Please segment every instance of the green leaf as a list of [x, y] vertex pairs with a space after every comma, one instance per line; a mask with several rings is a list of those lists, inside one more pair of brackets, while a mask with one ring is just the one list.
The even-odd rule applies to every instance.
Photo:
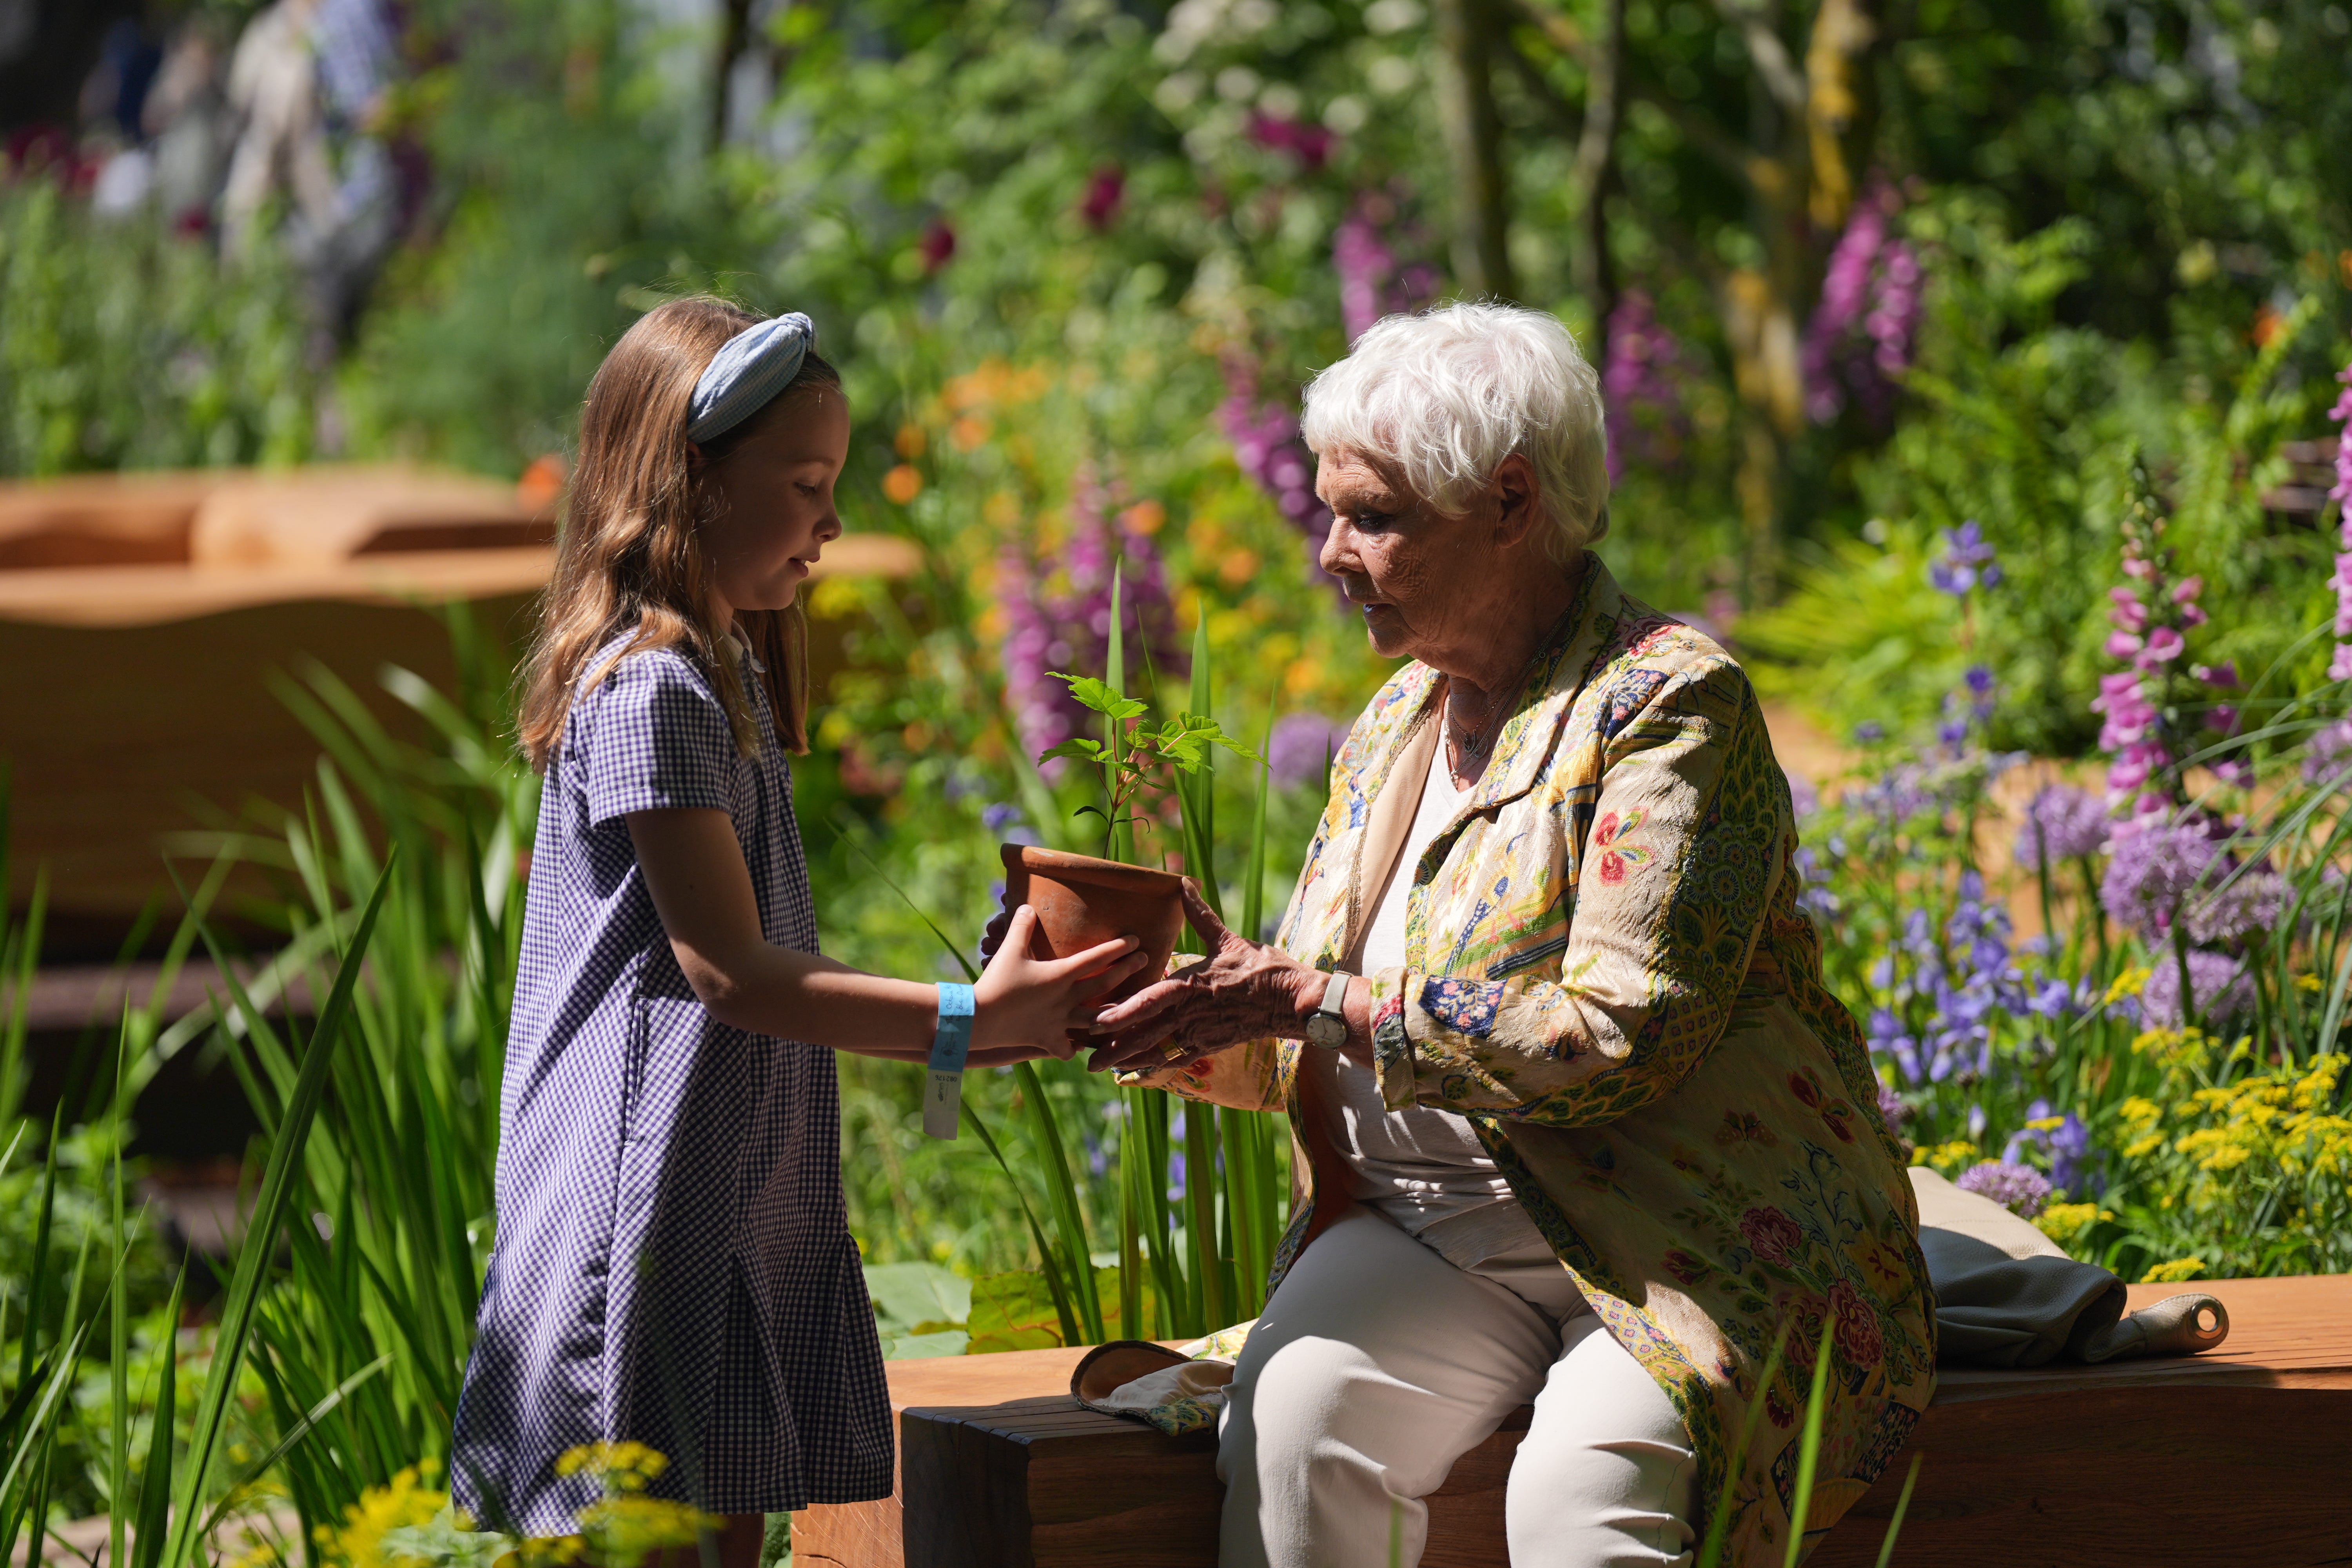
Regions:
[[1115, 721], [1122, 721], [1139, 716], [1146, 710], [1148, 705], [1140, 700], [1125, 697], [1106, 682], [1098, 679], [1057, 672], [1050, 672], [1067, 685], [1073, 696], [1082, 706]]
[[877, 1317], [901, 1335], [911, 1334], [932, 1323], [959, 1325], [968, 1321], [971, 1300], [971, 1283], [940, 1265], [917, 1261], [864, 1267], [865, 1280]]
[[1061, 758], [1070, 758], [1090, 763], [1101, 763], [1104, 759], [1104, 748], [1100, 743], [1086, 738], [1075, 738], [1064, 742], [1040, 754], [1039, 762]]
[[1046, 1277], [1043, 1272], [1021, 1271], [984, 1277], [972, 1282], [971, 1313], [967, 1326], [971, 1338], [966, 1353], [975, 1354], [1055, 1347], [1063, 1343], [1059, 1312]]

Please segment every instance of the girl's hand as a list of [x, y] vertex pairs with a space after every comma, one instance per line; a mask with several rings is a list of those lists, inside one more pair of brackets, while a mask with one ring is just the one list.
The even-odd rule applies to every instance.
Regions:
[[1319, 1004], [1328, 976], [1272, 946], [1250, 942], [1223, 927], [1188, 877], [1182, 894], [1188, 921], [1210, 951], [1207, 956], [1101, 1014], [1097, 1030], [1113, 1037], [1097, 1046], [1089, 1064], [1093, 1070], [1160, 1070], [1189, 1066], [1201, 1058], [1256, 1038], [1303, 1037], [1305, 1020]]
[[1024, 904], [1013, 913], [1003, 938], [975, 989], [976, 1015], [972, 1039], [973, 1056], [1015, 1047], [1068, 1060], [1079, 1043], [1069, 1038], [1068, 1030], [1088, 1031], [1096, 1026], [1098, 998], [1139, 973], [1146, 961], [1136, 938], [1128, 935], [1066, 958], [1042, 961], [1028, 956], [1036, 920], [1034, 910]]

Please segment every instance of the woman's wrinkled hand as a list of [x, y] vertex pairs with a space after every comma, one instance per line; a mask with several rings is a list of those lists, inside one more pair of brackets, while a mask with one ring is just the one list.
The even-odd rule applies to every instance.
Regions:
[[1095, 1026], [1099, 1037], [1089, 1064], [1093, 1070], [1162, 1070], [1188, 1067], [1202, 1058], [1255, 1038], [1297, 1036], [1320, 996], [1328, 976], [1272, 946], [1250, 942], [1225, 928], [1187, 877], [1181, 894], [1188, 921], [1208, 950], [1208, 957], [1174, 973], [1102, 1013]]

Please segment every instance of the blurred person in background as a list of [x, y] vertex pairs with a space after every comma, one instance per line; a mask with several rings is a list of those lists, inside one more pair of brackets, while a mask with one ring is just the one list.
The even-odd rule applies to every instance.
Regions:
[[399, 60], [395, 34], [381, 0], [278, 0], [247, 25], [231, 61], [226, 97], [242, 123], [222, 197], [220, 217], [226, 247], [233, 255], [251, 249], [271, 198], [283, 194], [289, 205], [282, 237], [290, 257], [304, 274], [322, 333], [322, 353], [349, 335], [367, 290], [397, 237], [401, 205], [393, 160], [378, 132]]
[[224, 50], [220, 27], [211, 16], [200, 14], [186, 20], [173, 35], [164, 51], [162, 66], [142, 111], [141, 127], [151, 140], [155, 200], [163, 217], [184, 232], [200, 233], [210, 227], [210, 207], [221, 190], [235, 129], [226, 91]]

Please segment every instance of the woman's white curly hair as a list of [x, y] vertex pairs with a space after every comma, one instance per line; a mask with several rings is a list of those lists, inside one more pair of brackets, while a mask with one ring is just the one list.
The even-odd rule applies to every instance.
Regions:
[[1349, 449], [1393, 465], [1414, 493], [1448, 515], [1459, 513], [1507, 456], [1521, 454], [1535, 470], [1541, 503], [1556, 531], [1543, 542], [1551, 559], [1567, 565], [1608, 531], [1606, 441], [1599, 378], [1564, 326], [1549, 313], [1508, 305], [1463, 302], [1381, 320], [1357, 339], [1349, 356], [1320, 372], [1306, 389], [1301, 435], [1318, 456]]

